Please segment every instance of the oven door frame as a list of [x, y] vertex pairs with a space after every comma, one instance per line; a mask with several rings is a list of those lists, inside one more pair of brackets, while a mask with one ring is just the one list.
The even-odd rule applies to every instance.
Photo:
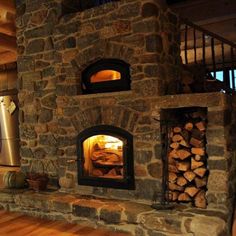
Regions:
[[[92, 127], [86, 129], [79, 134], [77, 138], [77, 153], [78, 159], [77, 163], [78, 169], [78, 184], [81, 185], [100, 187], [114, 188], [134, 190], [135, 189], [134, 172], [133, 149], [133, 135], [126, 131], [120, 128], [108, 125], [101, 125]], [[84, 157], [83, 146], [83, 142], [88, 138], [95, 135], [100, 135], [102, 134], [112, 136], [118, 138], [124, 142], [123, 150], [124, 166], [123, 165], [124, 170], [123, 179], [101, 178], [97, 177], [87, 176], [84, 174], [84, 170], [83, 166], [85, 158]]]
[[[113, 59], [101, 59], [94, 63], [90, 65], [82, 71], [81, 77], [82, 79], [81, 83], [82, 91], [83, 94], [104, 93], [105, 92], [126, 91], [131, 89], [130, 69], [130, 65], [127, 63], [121, 60], [112, 58]], [[118, 80], [105, 81], [101, 82], [91, 83], [90, 78], [96, 73], [103, 70], [114, 70], [120, 73], [122, 77]]]

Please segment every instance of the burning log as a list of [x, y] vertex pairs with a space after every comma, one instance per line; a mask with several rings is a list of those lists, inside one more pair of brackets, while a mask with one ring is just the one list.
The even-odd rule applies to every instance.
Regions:
[[117, 175], [115, 168], [111, 169], [105, 176], [108, 177], [111, 176], [109, 177], [113, 177]]
[[95, 167], [92, 171], [92, 176], [98, 177], [103, 176], [103, 172], [99, 169], [95, 169]]

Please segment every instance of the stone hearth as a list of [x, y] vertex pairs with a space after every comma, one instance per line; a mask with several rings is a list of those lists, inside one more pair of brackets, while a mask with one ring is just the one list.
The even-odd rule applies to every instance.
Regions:
[[46, 218], [53, 220], [65, 220], [71, 223], [76, 223], [88, 225], [95, 228], [102, 226], [115, 231], [122, 232], [126, 232], [136, 236], [145, 235], [151, 236], [156, 235], [171, 235], [175, 236], [192, 235], [227, 235], [227, 229], [226, 222], [227, 216], [222, 211], [208, 210], [203, 210], [179, 205], [173, 210], [162, 210], [156, 211], [146, 204], [136, 203], [128, 201], [116, 200], [117, 201], [101, 198], [96, 198], [87, 196], [64, 194], [66, 193], [50, 192], [37, 193], [30, 191], [13, 191], [1, 190], [0, 197], [1, 204], [5, 209], [22, 212], [29, 215]]
[[[70, 180], [69, 186], [61, 183], [60, 192], [35, 194], [31, 192], [13, 193], [2, 193], [1, 199], [5, 208], [35, 214], [37, 210], [42, 216], [57, 217], [71, 221], [85, 220], [124, 230], [127, 225], [132, 228], [129, 231], [136, 235], [192, 235], [200, 229], [205, 229], [206, 235], [210, 232], [216, 235], [227, 235], [230, 228], [235, 189], [235, 117], [235, 99], [223, 93], [189, 94], [177, 95], [180, 70], [179, 20], [161, 1], [147, 0], [126, 0], [116, 1], [80, 12], [65, 15], [60, 0], [44, 0], [24, 1], [17, 1], [17, 39], [19, 55], [18, 59], [20, 131], [21, 147], [21, 171], [46, 172], [50, 177], [50, 184], [58, 187], [59, 178]], [[172, 211], [164, 211], [158, 212], [150, 208], [154, 196], [162, 192], [163, 163], [161, 158], [162, 146], [159, 120], [162, 109], [201, 107], [206, 109], [208, 123], [206, 135], [208, 160], [207, 209], [198, 210], [187, 204], [178, 206]], [[78, 162], [77, 138], [80, 133], [88, 128], [101, 125], [108, 125], [125, 130], [133, 136], [135, 190], [126, 190], [78, 185]], [[85, 68], [102, 59], [119, 59], [130, 65], [131, 90], [91, 94], [83, 94], [82, 80], [81, 75]], [[38, 207], [31, 204], [35, 197], [39, 203]], [[211, 232], [205, 225], [215, 224]], [[58, 196], [65, 200], [59, 201]]]

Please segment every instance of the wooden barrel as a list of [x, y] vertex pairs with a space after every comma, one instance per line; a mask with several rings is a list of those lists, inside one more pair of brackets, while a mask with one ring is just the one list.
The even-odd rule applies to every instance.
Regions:
[[6, 188], [24, 188], [25, 186], [25, 178], [26, 178], [24, 173], [20, 172], [13, 171], [10, 171], [6, 172], [3, 176], [3, 183]]

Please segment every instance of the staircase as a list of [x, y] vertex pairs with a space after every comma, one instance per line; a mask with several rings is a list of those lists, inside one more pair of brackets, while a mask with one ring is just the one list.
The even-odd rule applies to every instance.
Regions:
[[193, 23], [186, 19], [181, 18], [181, 55], [182, 61], [186, 69], [193, 73], [192, 68], [195, 68], [198, 74], [200, 73], [203, 78], [204, 76], [204, 87], [202, 92], [216, 91], [220, 91], [231, 94], [235, 93], [236, 89], [236, 44], [226, 39], [203, 28]]

